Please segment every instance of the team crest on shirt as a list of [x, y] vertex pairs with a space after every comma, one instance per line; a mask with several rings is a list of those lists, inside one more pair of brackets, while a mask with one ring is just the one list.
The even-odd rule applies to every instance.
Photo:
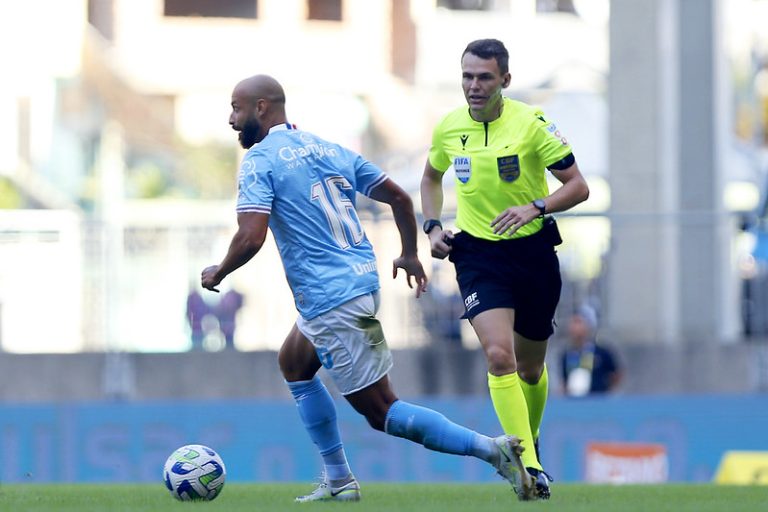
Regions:
[[504, 181], [509, 182], [514, 182], [520, 175], [520, 167], [518, 155], [509, 155], [511, 156], [497, 157], [497, 165], [500, 178]]
[[456, 177], [461, 183], [466, 184], [469, 180], [471, 176], [471, 160], [469, 156], [456, 156], [453, 160], [453, 164]]

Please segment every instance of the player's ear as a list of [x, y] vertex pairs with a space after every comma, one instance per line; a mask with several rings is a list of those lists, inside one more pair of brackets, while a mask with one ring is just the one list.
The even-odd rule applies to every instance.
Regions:
[[511, 77], [510, 73], [505, 73], [503, 78], [502, 85], [503, 88], [507, 88], [509, 85], [511, 81]]
[[259, 116], [264, 115], [268, 108], [268, 100], [264, 99], [261, 98], [257, 100], [256, 105], [256, 111]]

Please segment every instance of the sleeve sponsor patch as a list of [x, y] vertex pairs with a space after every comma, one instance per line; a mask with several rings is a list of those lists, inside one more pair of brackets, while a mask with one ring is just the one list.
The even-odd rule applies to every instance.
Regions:
[[550, 122], [546, 127], [547, 131], [554, 137], [559, 140], [560, 140], [563, 145], [568, 145], [567, 139], [565, 138], [557, 127], [554, 122]]

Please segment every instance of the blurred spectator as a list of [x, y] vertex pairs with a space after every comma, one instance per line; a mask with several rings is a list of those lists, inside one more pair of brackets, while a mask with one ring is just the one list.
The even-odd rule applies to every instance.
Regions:
[[452, 279], [448, 286], [443, 286], [440, 269], [433, 267], [432, 279], [428, 291], [415, 300], [423, 319], [423, 324], [429, 343], [420, 350], [419, 356], [421, 383], [421, 392], [427, 395], [437, 395], [449, 385], [454, 387], [454, 393], [470, 393], [468, 385], [474, 380], [469, 377], [470, 369], [467, 364], [467, 357], [462, 341], [461, 317], [464, 313], [464, 303]]
[[445, 291], [440, 287], [439, 273], [433, 271], [433, 280], [430, 284], [429, 291], [421, 296], [418, 300], [418, 304], [421, 308], [425, 328], [429, 336], [430, 344], [434, 347], [449, 346], [462, 347], [461, 324], [461, 318], [464, 312], [464, 302], [457, 290], [453, 286], [450, 291]]
[[205, 301], [197, 289], [196, 285], [191, 285], [187, 298], [186, 309], [186, 314], [191, 333], [192, 350], [198, 350], [202, 349], [206, 332], [203, 326], [203, 318], [212, 312], [210, 307]]
[[570, 317], [568, 325], [568, 344], [561, 356], [561, 363], [563, 390], [566, 395], [573, 396], [584, 396], [588, 394], [596, 394], [605, 393], [615, 390], [621, 380], [622, 372], [615, 355], [609, 348], [597, 344], [596, 336], [597, 326], [597, 316], [594, 309], [584, 304]]
[[226, 349], [234, 349], [234, 337], [236, 326], [236, 320], [237, 312], [242, 308], [244, 300], [243, 295], [233, 288], [231, 288], [223, 293], [215, 309], [215, 314], [219, 323], [219, 328], [224, 338]]

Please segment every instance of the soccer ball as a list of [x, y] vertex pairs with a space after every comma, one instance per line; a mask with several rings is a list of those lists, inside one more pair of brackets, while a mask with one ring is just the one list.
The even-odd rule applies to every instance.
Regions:
[[190, 444], [175, 450], [168, 458], [164, 467], [164, 482], [173, 497], [182, 501], [210, 501], [216, 498], [221, 492], [224, 486], [226, 475], [225, 465], [221, 457], [211, 448], [197, 444]]

